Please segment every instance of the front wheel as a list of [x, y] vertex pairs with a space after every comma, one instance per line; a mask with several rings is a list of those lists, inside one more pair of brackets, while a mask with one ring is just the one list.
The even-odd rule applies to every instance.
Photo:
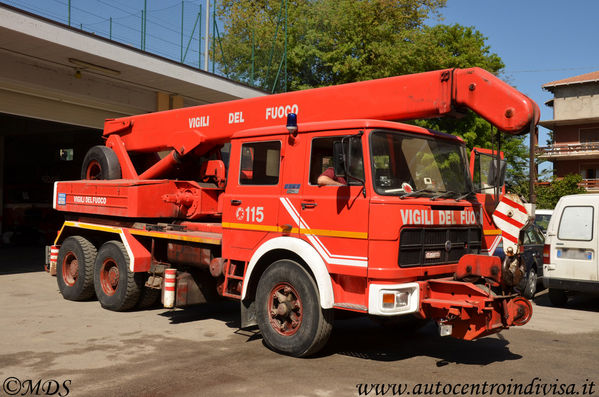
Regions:
[[318, 288], [312, 276], [299, 264], [290, 260], [279, 260], [271, 265], [263, 274], [258, 284], [256, 296], [257, 312], [257, 321], [266, 345], [273, 350], [281, 353], [297, 357], [304, 357], [318, 352], [326, 343], [332, 330], [333, 314], [333, 309], [324, 310], [320, 307]]

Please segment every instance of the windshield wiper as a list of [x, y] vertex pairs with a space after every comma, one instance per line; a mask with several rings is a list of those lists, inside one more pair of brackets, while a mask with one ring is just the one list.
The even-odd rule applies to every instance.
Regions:
[[444, 192], [439, 192], [441, 193], [434, 195], [435, 196], [431, 197], [431, 200], [437, 200], [435, 199], [450, 197], [456, 195], [457, 193], [453, 191], [446, 191]]
[[455, 201], [459, 201], [463, 199], [467, 198], [475, 194], [477, 192], [473, 191], [469, 191], [469, 192], [463, 194], [455, 198]]

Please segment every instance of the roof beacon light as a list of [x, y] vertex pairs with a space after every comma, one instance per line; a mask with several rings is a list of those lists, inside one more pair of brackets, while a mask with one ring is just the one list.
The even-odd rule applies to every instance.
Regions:
[[295, 137], [297, 134], [298, 129], [297, 122], [297, 115], [294, 113], [289, 113], [287, 116], [287, 122], [286, 127], [291, 135]]

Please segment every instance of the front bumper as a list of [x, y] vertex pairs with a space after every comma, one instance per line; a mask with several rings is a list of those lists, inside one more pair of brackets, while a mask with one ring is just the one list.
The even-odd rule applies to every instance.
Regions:
[[599, 294], [599, 281], [581, 280], [577, 280], [554, 278], [543, 277], [543, 286], [546, 288], [558, 289], [563, 290], [572, 291], [595, 294]]
[[500, 292], [501, 264], [499, 258], [479, 255], [465, 255], [459, 262], [454, 278], [433, 279], [402, 284], [370, 284], [369, 289], [369, 314], [381, 316], [394, 316], [412, 313], [418, 313], [421, 317], [432, 319], [439, 324], [443, 335], [450, 335], [460, 339], [471, 340], [498, 332], [511, 326], [518, 326], [526, 324], [532, 316], [532, 304], [524, 298], [513, 294], [506, 295]]

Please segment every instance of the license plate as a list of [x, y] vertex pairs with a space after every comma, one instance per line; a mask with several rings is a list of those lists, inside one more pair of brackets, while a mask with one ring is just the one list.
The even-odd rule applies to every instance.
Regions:
[[441, 257], [441, 251], [425, 251], [425, 259], [437, 259]]

